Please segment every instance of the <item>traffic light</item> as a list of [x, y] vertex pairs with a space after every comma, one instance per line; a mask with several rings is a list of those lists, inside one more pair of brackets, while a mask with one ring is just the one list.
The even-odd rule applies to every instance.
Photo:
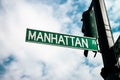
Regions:
[[[83, 12], [81, 21], [83, 22], [82, 29], [83, 34], [84, 32], [84, 36], [89, 37], [91, 37], [98, 38], [98, 34], [96, 22], [94, 11], [93, 9], [89, 10], [88, 10], [84, 12]], [[88, 50], [85, 50], [84, 52], [84, 56], [87, 57], [88, 53]], [[97, 52], [95, 50], [94, 53], [95, 51], [95, 56], [93, 57], [95, 57]]]
[[98, 38], [98, 35], [96, 22], [94, 12], [93, 10], [88, 10], [84, 12], [82, 16], [83, 25], [82, 26], [82, 31], [84, 34], [84, 36], [91, 37]]

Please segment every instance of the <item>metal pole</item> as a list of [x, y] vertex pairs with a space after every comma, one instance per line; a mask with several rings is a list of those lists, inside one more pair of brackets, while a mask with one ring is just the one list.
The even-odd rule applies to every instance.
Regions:
[[117, 62], [117, 60], [113, 51], [112, 48], [114, 44], [113, 37], [111, 31], [110, 23], [109, 22], [106, 9], [105, 5], [104, 0], [93, 0], [93, 6], [95, 13], [96, 20], [98, 32], [99, 38], [98, 38], [100, 49], [100, 51], [102, 54], [103, 61], [104, 67], [101, 72], [101, 74], [104, 79], [105, 80], [120, 80], [119, 73], [120, 75], [120, 72], [117, 67], [119, 66], [116, 66]]

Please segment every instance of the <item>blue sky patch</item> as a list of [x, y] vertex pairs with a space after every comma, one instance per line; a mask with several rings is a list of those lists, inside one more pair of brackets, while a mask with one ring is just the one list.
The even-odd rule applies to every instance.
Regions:
[[117, 27], [113, 28], [112, 27], [112, 32], [120, 32], [120, 26]]
[[4, 74], [6, 70], [4, 65], [2, 64], [0, 64], [0, 77]]
[[2, 77], [2, 74], [3, 76], [6, 71], [6, 66], [9, 66], [14, 60], [14, 56], [11, 55], [9, 56], [2, 61], [2, 63], [0, 63], [0, 77]]
[[61, 5], [66, 3], [68, 1], [66, 0], [27, 0], [28, 2], [38, 4], [38, 3], [42, 3], [50, 5], [56, 4]]
[[55, 0], [58, 1], [59, 4], [63, 4], [67, 2], [67, 0]]
[[3, 60], [3, 64], [6, 66], [12, 63], [15, 59], [13, 55], [10, 55], [9, 57]]

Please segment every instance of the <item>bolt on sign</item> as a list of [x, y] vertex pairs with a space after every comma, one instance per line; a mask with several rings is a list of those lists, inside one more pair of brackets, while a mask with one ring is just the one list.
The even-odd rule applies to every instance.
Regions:
[[98, 51], [98, 46], [96, 38], [84, 37], [75, 36], [71, 35], [63, 34], [51, 32], [41, 31], [39, 30], [27, 29], [26, 34], [26, 42], [40, 43], [44, 44], [53, 45], [59, 46], [72, 48], [81, 49], [87, 50]]

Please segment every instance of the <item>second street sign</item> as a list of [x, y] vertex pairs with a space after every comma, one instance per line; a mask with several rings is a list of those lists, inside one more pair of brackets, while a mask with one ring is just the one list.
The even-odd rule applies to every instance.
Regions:
[[27, 29], [26, 34], [26, 42], [31, 42], [40, 43], [54, 45], [66, 47], [69, 47], [74, 48], [87, 50], [98, 51], [98, 46], [97, 42], [95, 38], [82, 37], [70, 35], [57, 33], [43, 31], [30, 29]]

